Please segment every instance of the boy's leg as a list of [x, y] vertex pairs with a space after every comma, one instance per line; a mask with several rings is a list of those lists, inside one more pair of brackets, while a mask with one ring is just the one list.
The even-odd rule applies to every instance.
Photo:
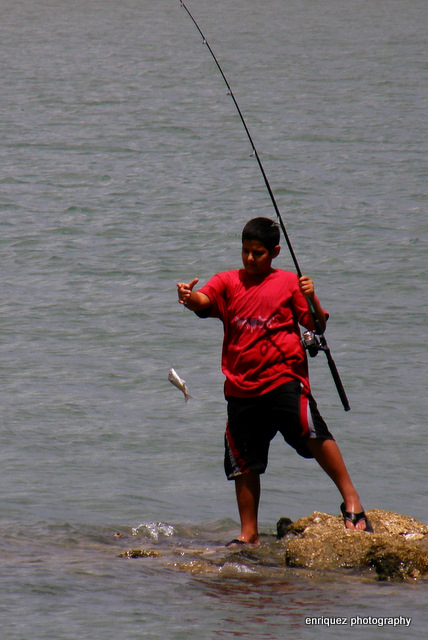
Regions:
[[241, 524], [241, 532], [238, 539], [248, 543], [258, 544], [259, 540], [258, 533], [258, 509], [260, 497], [260, 475], [254, 471], [249, 471], [235, 478], [235, 485], [236, 495]]
[[[337, 443], [333, 440], [313, 439], [307, 439], [306, 445], [320, 466], [330, 477], [336, 485], [342, 495], [345, 505], [346, 510], [352, 512], [357, 513], [363, 510], [358, 494], [354, 487], [348, 472]], [[346, 528], [365, 529], [365, 521], [360, 521], [354, 528], [351, 522], [346, 521]]]

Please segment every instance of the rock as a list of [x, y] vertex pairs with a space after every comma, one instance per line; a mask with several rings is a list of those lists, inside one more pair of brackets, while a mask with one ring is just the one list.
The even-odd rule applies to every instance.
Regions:
[[128, 549], [128, 550], [118, 555], [118, 557], [135, 558], [139, 558], [156, 557], [154, 558], [162, 557], [162, 554], [156, 551], [151, 550], [139, 549]]
[[293, 524], [293, 522], [290, 518], [282, 517], [277, 523], [277, 538], [280, 539], [284, 537], [288, 531], [290, 531]]
[[278, 523], [278, 534], [285, 547], [285, 561], [288, 567], [301, 567], [320, 570], [336, 570], [342, 568], [375, 568], [378, 580], [415, 580], [428, 573], [428, 526], [410, 517], [391, 512], [376, 509], [366, 512], [375, 533], [367, 533], [363, 531], [348, 530], [344, 527], [343, 518], [317, 512], [293, 522], [282, 518]]

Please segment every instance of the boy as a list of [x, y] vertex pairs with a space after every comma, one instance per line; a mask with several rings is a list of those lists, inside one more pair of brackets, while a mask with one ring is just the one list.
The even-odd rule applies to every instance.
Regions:
[[225, 436], [225, 471], [229, 480], [234, 480], [241, 525], [240, 536], [229, 544], [259, 544], [258, 523], [258, 510], [260, 495], [260, 475], [267, 467], [269, 443], [278, 431], [299, 454], [306, 458], [314, 458], [332, 479], [343, 497], [342, 512], [346, 528], [372, 531], [337, 445], [320, 414], [310, 392], [307, 358], [301, 343], [299, 325], [314, 331], [314, 322], [307, 303], [311, 301], [323, 332], [326, 326], [327, 316], [315, 294], [313, 281], [305, 275], [298, 279], [296, 274], [273, 268], [271, 264], [280, 252], [278, 226], [269, 218], [255, 218], [246, 224], [242, 233], [242, 269], [217, 274], [197, 291], [192, 291], [199, 278], [177, 284], [179, 302], [201, 317], [215, 317], [222, 320], [224, 327], [222, 370], [226, 377], [225, 394], [228, 405], [228, 418]]

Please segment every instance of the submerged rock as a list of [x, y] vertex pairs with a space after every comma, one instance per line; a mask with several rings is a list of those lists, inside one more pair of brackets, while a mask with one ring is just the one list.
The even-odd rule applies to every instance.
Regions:
[[376, 509], [366, 512], [375, 533], [345, 529], [342, 516], [338, 517], [318, 512], [292, 522], [286, 518], [281, 518], [277, 525], [278, 535], [285, 547], [285, 561], [287, 566], [321, 570], [336, 570], [342, 568], [374, 568], [379, 580], [415, 580], [428, 573], [428, 526], [410, 517], [387, 511]]
[[129, 549], [124, 552], [119, 554], [118, 557], [133, 558], [149, 558], [147, 557], [155, 558], [162, 557], [162, 554], [156, 551], [151, 550], [139, 549]]

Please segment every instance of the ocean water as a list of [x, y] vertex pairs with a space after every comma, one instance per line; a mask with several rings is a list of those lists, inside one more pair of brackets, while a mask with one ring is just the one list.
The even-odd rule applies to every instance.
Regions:
[[[222, 464], [225, 414], [220, 367], [222, 329], [215, 320], [199, 320], [176, 303], [175, 281], [199, 277], [202, 283], [215, 272], [240, 266], [240, 231], [250, 217], [275, 214], [245, 133], [212, 58], [178, 0], [72, 0], [2, 0], [0, 27], [0, 248], [1, 252], [0, 307], [0, 564], [1, 580], [0, 625], [2, 640], [165, 639], [231, 637], [278, 639], [285, 637], [424, 638], [427, 621], [427, 583], [378, 583], [372, 574], [322, 574], [285, 568], [273, 534], [279, 517], [299, 518], [316, 510], [338, 514], [340, 500], [335, 488], [313, 462], [301, 459], [277, 439], [272, 446], [268, 471], [264, 478], [260, 515], [263, 543], [259, 552], [230, 553], [223, 545], [239, 531], [233, 486], [224, 479]], [[322, 353], [310, 363], [313, 390], [322, 412], [337, 439], [365, 507], [392, 510], [428, 522], [426, 440], [427, 390], [426, 307], [428, 99], [427, 36], [428, 4], [423, 0], [265, 0], [187, 1], [223, 67], [244, 114], [271, 183], [302, 270], [313, 277], [322, 303], [331, 312], [327, 337], [350, 401], [351, 412], [344, 412]], [[193, 397], [188, 404], [166, 378], [172, 365], [186, 381]], [[411, 627], [380, 627], [379, 617], [411, 617]], [[157, 553], [144, 558], [117, 557], [132, 547]], [[276, 266], [293, 269], [285, 245]], [[348, 626], [326, 626], [336, 616], [346, 617]], [[307, 625], [306, 617], [319, 617], [324, 624]]]

